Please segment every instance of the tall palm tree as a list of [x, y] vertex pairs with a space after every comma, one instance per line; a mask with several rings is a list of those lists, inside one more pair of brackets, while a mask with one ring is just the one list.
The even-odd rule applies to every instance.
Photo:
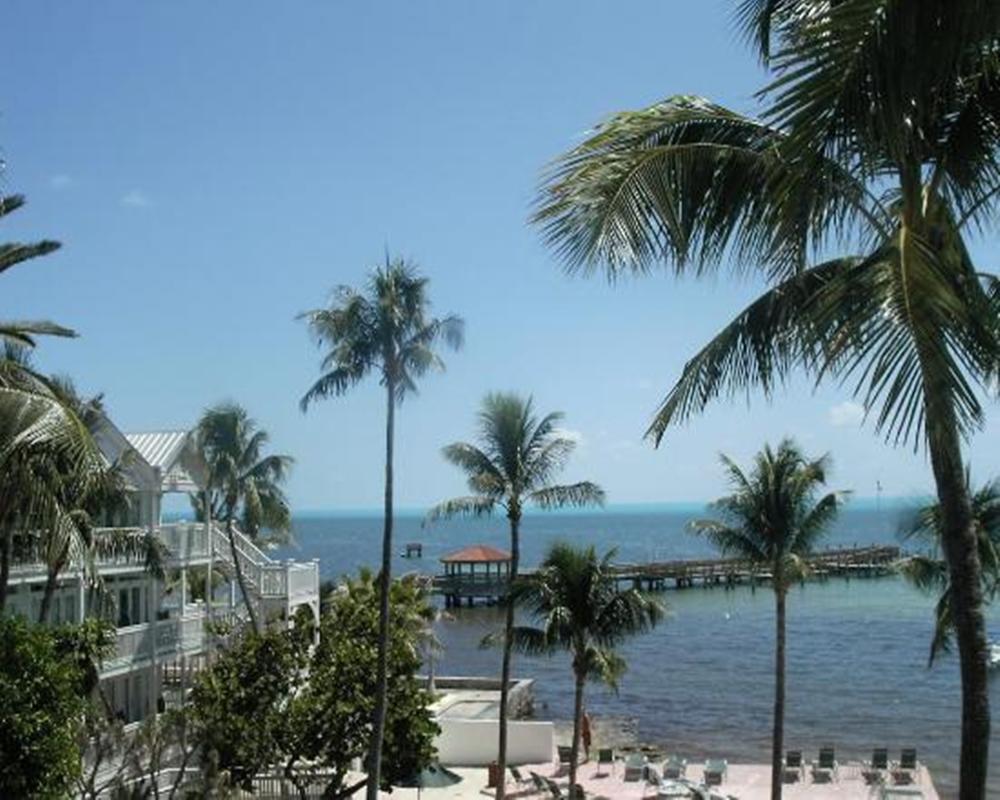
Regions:
[[433, 348], [440, 339], [453, 349], [459, 349], [463, 339], [464, 323], [457, 317], [432, 318], [429, 313], [428, 280], [418, 274], [414, 266], [401, 259], [390, 261], [387, 254], [385, 266], [374, 269], [363, 293], [344, 285], [335, 290], [329, 306], [302, 314], [317, 345], [328, 349], [321, 362], [322, 375], [303, 396], [300, 404], [303, 412], [316, 400], [342, 395], [375, 372], [386, 395], [384, 523], [379, 601], [378, 675], [368, 767], [367, 798], [376, 800], [380, 789], [381, 757], [386, 715], [387, 665], [393, 514], [393, 459], [395, 408], [407, 394], [416, 392], [416, 380], [432, 368], [443, 369], [443, 362]]
[[714, 502], [711, 506], [719, 518], [693, 521], [691, 529], [714, 544], [724, 556], [735, 556], [771, 572], [776, 605], [775, 663], [775, 691], [773, 724], [771, 800], [780, 800], [782, 795], [784, 707], [785, 700], [786, 601], [789, 585], [807, 572], [806, 557], [837, 514], [842, 498], [836, 493], [828, 493], [817, 501], [816, 492], [825, 482], [829, 461], [827, 457], [808, 460], [790, 440], [783, 440], [775, 451], [768, 445], [755, 457], [753, 469], [748, 476], [729, 457], [721, 456], [733, 493]]
[[[911, 556], [903, 560], [898, 567], [907, 580], [921, 590], [939, 593], [935, 608], [935, 625], [929, 652], [928, 666], [932, 665], [937, 655], [951, 650], [951, 640], [954, 633], [954, 617], [949, 569], [941, 556], [942, 517], [940, 505], [936, 503], [922, 507], [904, 519], [901, 532], [904, 539], [920, 542], [928, 546], [930, 553]], [[979, 559], [982, 566], [982, 591], [985, 599], [992, 600], [1000, 587], [1000, 479], [995, 479], [973, 491], [967, 471], [966, 481], [970, 486], [973, 519], [979, 542]]]
[[[509, 581], [516, 582], [519, 567], [520, 527], [524, 506], [530, 504], [546, 509], [603, 504], [605, 495], [602, 489], [590, 481], [566, 485], [555, 485], [550, 482], [562, 468], [575, 448], [576, 441], [558, 428], [562, 413], [551, 413], [540, 419], [535, 416], [531, 398], [525, 399], [515, 394], [491, 393], [485, 397], [479, 415], [479, 445], [459, 442], [444, 447], [443, 456], [466, 473], [471, 495], [446, 501], [432, 508], [428, 515], [428, 521], [464, 515], [478, 516], [494, 514], [498, 508], [504, 511], [509, 522], [511, 556]], [[507, 746], [507, 704], [511, 666], [511, 635], [514, 625], [514, 603], [507, 603], [501, 672], [498, 766], [501, 775], [505, 774]], [[497, 800], [504, 798], [504, 781], [498, 781]]]
[[663, 617], [664, 609], [660, 603], [635, 589], [619, 590], [610, 571], [611, 562], [616, 553], [613, 549], [599, 559], [593, 547], [579, 548], [563, 543], [556, 543], [550, 547], [537, 572], [519, 579], [513, 590], [513, 601], [539, 623], [538, 627], [515, 626], [510, 637], [500, 634], [487, 640], [510, 639], [518, 651], [529, 655], [550, 654], [561, 651], [570, 653], [574, 680], [574, 719], [569, 780], [571, 799], [576, 796], [576, 779], [583, 711], [584, 686], [587, 680], [599, 680], [615, 688], [627, 665], [615, 649], [627, 638], [649, 630]]
[[[963, 480], [962, 442], [983, 422], [982, 395], [1000, 360], [1000, 279], [977, 271], [962, 237], [992, 220], [1000, 198], [1000, 97], [996, 54], [1000, 45], [1000, 4], [986, 0], [934, 0], [911, 5], [880, 0], [741, 0], [740, 20], [774, 78], [757, 94], [762, 106], [756, 116], [744, 115], [696, 96], [675, 96], [640, 111], [617, 113], [581, 144], [558, 159], [546, 177], [534, 219], [570, 268], [644, 273], [663, 262], [679, 274], [712, 272], [727, 259], [737, 269], [758, 268], [771, 287], [693, 357], [664, 400], [648, 433], [657, 443], [670, 425], [699, 412], [717, 397], [761, 389], [767, 397], [799, 366], [816, 377], [849, 381], [887, 439], [927, 447], [942, 513], [942, 548], [949, 568], [962, 678], [961, 799], [984, 797], [990, 725], [981, 573], [969, 495]], [[817, 255], [840, 251], [843, 256], [819, 262]], [[921, 56], [933, 41], [933, 58]]]
[[[266, 533], [282, 539], [291, 529], [291, 512], [282, 487], [293, 461], [291, 456], [264, 453], [270, 438], [241, 405], [226, 402], [206, 409], [196, 427], [196, 444], [207, 466], [209, 499], [213, 519], [225, 522], [236, 578], [254, 630], [260, 632], [260, 623], [246, 582], [235, 538], [235, 523], [238, 517], [242, 528], [256, 542]], [[193, 494], [191, 499], [197, 514], [204, 518], [202, 499]]]

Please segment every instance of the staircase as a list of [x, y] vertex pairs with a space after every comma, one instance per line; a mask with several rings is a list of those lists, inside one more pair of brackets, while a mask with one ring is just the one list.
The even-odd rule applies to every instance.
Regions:
[[318, 612], [319, 586], [318, 562], [279, 561], [271, 558], [233, 525], [233, 538], [235, 548], [231, 546], [225, 526], [213, 522], [211, 528], [212, 549], [226, 571], [235, 573], [235, 565], [238, 560], [250, 599], [258, 613], [265, 604], [271, 608], [281, 608], [290, 613], [295, 606], [307, 604]]

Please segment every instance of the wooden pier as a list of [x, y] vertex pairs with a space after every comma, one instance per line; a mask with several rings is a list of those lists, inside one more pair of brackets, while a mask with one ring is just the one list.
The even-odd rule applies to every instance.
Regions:
[[[630, 587], [646, 591], [680, 590], [697, 586], [732, 588], [742, 585], [754, 586], [767, 583], [773, 578], [769, 571], [744, 560], [719, 558], [695, 560], [677, 560], [636, 564], [615, 564], [611, 569], [618, 587]], [[808, 558], [809, 572], [806, 580], [822, 580], [834, 576], [866, 578], [885, 576], [894, 572], [894, 564], [903, 556], [900, 548], [895, 546], [873, 545], [821, 551]], [[469, 606], [476, 600], [499, 602], [506, 595], [507, 578], [496, 573], [457, 573], [434, 576], [432, 583], [434, 592], [445, 596], [448, 605], [459, 605], [464, 598]], [[521, 575], [531, 575], [535, 570], [521, 570]]]

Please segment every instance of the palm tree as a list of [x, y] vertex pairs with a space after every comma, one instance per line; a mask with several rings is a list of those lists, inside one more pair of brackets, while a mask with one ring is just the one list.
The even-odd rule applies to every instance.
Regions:
[[[950, 650], [955, 627], [949, 569], [940, 554], [941, 548], [942, 516], [940, 505], [935, 503], [918, 509], [904, 520], [901, 532], [905, 539], [924, 543], [930, 550], [930, 554], [909, 556], [899, 564], [900, 571], [907, 580], [921, 590], [939, 593], [935, 609], [935, 626], [929, 652], [928, 666], [932, 665], [937, 655]], [[995, 479], [973, 491], [967, 471], [966, 481], [970, 488], [973, 517], [979, 543], [979, 560], [982, 566], [982, 591], [985, 598], [992, 600], [1000, 587], [1000, 479]]]
[[[74, 331], [47, 321], [0, 321], [0, 340], [28, 347], [35, 346], [35, 337], [39, 335], [53, 335], [67, 337], [75, 336]], [[14, 266], [25, 261], [52, 253], [60, 248], [60, 243], [52, 240], [44, 240], [32, 243], [11, 242], [0, 244], [0, 274]], [[22, 207], [25, 202], [24, 196], [15, 194], [0, 198], [0, 219]]]
[[[479, 445], [459, 442], [444, 447], [443, 456], [466, 473], [471, 495], [450, 500], [435, 506], [428, 514], [429, 521], [461, 515], [479, 516], [492, 514], [500, 507], [509, 521], [511, 556], [509, 579], [512, 584], [517, 579], [519, 563], [519, 535], [523, 509], [528, 503], [545, 509], [604, 504], [604, 491], [593, 482], [581, 482], [569, 485], [552, 485], [551, 480], [565, 464], [577, 442], [558, 428], [563, 414], [551, 413], [540, 419], [535, 416], [531, 398], [525, 399], [515, 394], [493, 393], [486, 396], [479, 414]], [[501, 775], [505, 774], [507, 746], [507, 709], [511, 664], [511, 635], [514, 625], [514, 604], [507, 603], [501, 672], [498, 768]], [[497, 800], [504, 798], [504, 781], [498, 781]]]
[[58, 462], [64, 474], [77, 476], [84, 482], [102, 470], [104, 466], [98, 449], [86, 427], [69, 407], [52, 394], [0, 386], [0, 615], [5, 611], [10, 572], [18, 544], [27, 545], [25, 532], [34, 529], [65, 530], [73, 524], [53, 487], [53, 463]]
[[[648, 434], [658, 443], [669, 426], [699, 412], [718, 397], [761, 389], [767, 397], [799, 366], [816, 377], [850, 381], [882, 434], [894, 442], [927, 446], [942, 513], [942, 548], [949, 570], [962, 676], [961, 799], [984, 797], [990, 727], [981, 575], [970, 498], [963, 479], [962, 443], [983, 421], [982, 395], [1000, 360], [1000, 278], [977, 271], [962, 236], [989, 223], [1000, 199], [1000, 114], [996, 56], [1000, 41], [1000, 5], [986, 0], [939, 0], [909, 5], [876, 0], [741, 0], [739, 17], [773, 78], [758, 95], [763, 107], [755, 118], [693, 96], [675, 96], [646, 109], [614, 115], [587, 140], [561, 157], [547, 175], [534, 219], [571, 269], [645, 273], [661, 262], [680, 273], [711, 273], [726, 259], [738, 269], [758, 268], [771, 286], [690, 360], [657, 413]], [[929, 42], [934, 42], [934, 58], [920, 57]], [[818, 253], [844, 255], [817, 263]]]
[[539, 623], [539, 627], [515, 626], [509, 637], [505, 633], [486, 638], [489, 643], [510, 640], [518, 651], [529, 655], [550, 654], [561, 650], [570, 654], [574, 679], [574, 719], [569, 780], [569, 798], [576, 797], [576, 779], [583, 709], [584, 686], [588, 679], [601, 681], [615, 689], [627, 663], [615, 650], [627, 638], [649, 630], [663, 617], [664, 606], [636, 589], [619, 591], [610, 570], [614, 549], [599, 559], [593, 546], [580, 549], [564, 543], [556, 543], [550, 547], [537, 572], [521, 578], [514, 586], [512, 596], [515, 604], [524, 609]]
[[400, 258], [390, 262], [387, 254], [385, 265], [372, 271], [365, 293], [343, 285], [335, 291], [329, 307], [302, 313], [317, 344], [328, 349], [321, 362], [322, 375], [303, 396], [300, 405], [304, 413], [315, 400], [343, 395], [375, 371], [386, 394], [384, 523], [379, 601], [378, 671], [371, 744], [368, 759], [367, 798], [376, 800], [380, 789], [381, 757], [386, 715], [387, 669], [393, 513], [393, 459], [395, 408], [407, 394], [416, 392], [416, 380], [432, 368], [443, 369], [443, 362], [434, 350], [435, 343], [442, 340], [453, 349], [459, 349], [463, 339], [464, 322], [454, 315], [438, 319], [430, 317], [426, 278], [419, 275], [413, 266]]
[[771, 793], [772, 800], [780, 800], [782, 795], [784, 706], [785, 700], [785, 642], [786, 596], [790, 584], [807, 572], [806, 557], [834, 519], [841, 503], [841, 496], [832, 492], [816, 500], [817, 489], [825, 483], [829, 459], [808, 460], [790, 440], [783, 440], [776, 451], [767, 446], [755, 457], [753, 470], [747, 475], [729, 457], [721, 456], [733, 493], [714, 502], [711, 507], [721, 518], [700, 520], [691, 523], [692, 530], [712, 542], [724, 556], [735, 556], [771, 572], [776, 605], [775, 674]]
[[[260, 623], [248, 590], [235, 538], [235, 522], [238, 516], [242, 528], [253, 540], [259, 541], [265, 533], [282, 539], [291, 529], [291, 515], [288, 503], [281, 487], [293, 462], [292, 456], [263, 453], [269, 442], [269, 436], [242, 406], [227, 402], [208, 408], [199, 420], [196, 431], [196, 443], [208, 470], [208, 490], [212, 519], [224, 521], [238, 584], [254, 630], [260, 632]], [[197, 514], [203, 519], [205, 510], [201, 498], [192, 494], [191, 500]]]

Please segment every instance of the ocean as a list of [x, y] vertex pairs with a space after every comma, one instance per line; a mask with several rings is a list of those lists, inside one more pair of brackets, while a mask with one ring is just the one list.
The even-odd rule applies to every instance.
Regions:
[[[943, 798], [956, 795], [960, 733], [960, 688], [957, 658], [947, 654], [927, 669], [933, 600], [897, 579], [834, 579], [797, 586], [788, 600], [786, 746], [814, 755], [820, 745], [834, 744], [840, 759], [870, 758], [872, 747], [885, 746], [896, 759], [900, 748], [913, 745], [932, 772]], [[696, 589], [660, 593], [670, 613], [656, 630], [632, 640], [622, 648], [629, 667], [616, 693], [596, 684], [587, 687], [586, 705], [593, 715], [636, 718], [641, 741], [657, 743], [688, 758], [723, 757], [732, 761], [768, 762], [773, 694], [774, 602], [769, 588]], [[522, 564], [536, 566], [549, 543], [559, 539], [594, 546], [601, 552], [616, 547], [619, 561], [633, 562], [711, 555], [711, 547], [685, 530], [687, 522], [705, 514], [699, 505], [660, 508], [617, 508], [587, 513], [531, 514], [523, 522]], [[284, 557], [320, 558], [322, 578], [333, 578], [379, 564], [382, 520], [378, 515], [308, 515], [295, 520], [295, 546], [279, 554]], [[469, 543], [508, 545], [505, 519], [458, 520], [423, 528], [419, 515], [403, 515], [396, 519], [394, 573], [438, 571], [440, 556]], [[437, 628], [445, 649], [436, 668], [437, 674], [492, 675], [499, 671], [499, 652], [479, 649], [480, 638], [501, 624], [501, 610], [484, 606], [454, 610]], [[572, 716], [572, 682], [567, 658], [515, 658], [515, 675], [535, 678], [537, 716], [559, 720]], [[898, 543], [900, 507], [877, 508], [869, 505], [846, 509], [821, 545], [834, 547], [874, 543]], [[1000, 797], [1000, 741], [992, 740], [990, 796]], [[401, 558], [404, 543], [422, 542], [423, 558]], [[993, 708], [1000, 708], [1000, 679], [990, 687]], [[1000, 618], [990, 614], [991, 633], [1000, 633]]]

